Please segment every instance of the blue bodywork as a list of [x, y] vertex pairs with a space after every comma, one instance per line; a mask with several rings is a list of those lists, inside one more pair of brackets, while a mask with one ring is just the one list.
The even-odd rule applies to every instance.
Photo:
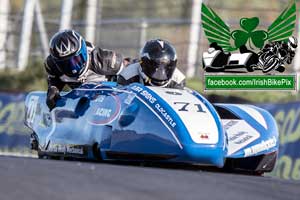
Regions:
[[[38, 149], [39, 154], [67, 156], [90, 159], [113, 160], [135, 160], [167, 162], [193, 163], [223, 167], [227, 158], [242, 158], [268, 154], [278, 150], [278, 133], [275, 121], [267, 111], [253, 106], [244, 106], [229, 104], [219, 104], [213, 105], [197, 92], [187, 89], [181, 91], [177, 89], [165, 89], [166, 96], [171, 95], [173, 100], [185, 95], [192, 95], [198, 102], [195, 107], [202, 116], [212, 116], [209, 121], [201, 122], [202, 130], [205, 130], [205, 124], [215, 124], [216, 132], [199, 135], [205, 139], [210, 137], [215, 138], [215, 142], [195, 142], [188, 126], [179, 113], [183, 112], [189, 112], [187, 105], [182, 102], [175, 102], [183, 105], [176, 111], [172, 105], [163, 98], [155, 89], [136, 83], [126, 86], [118, 86], [112, 82], [86, 84], [68, 93], [63, 93], [54, 109], [50, 111], [45, 103], [46, 92], [32, 92], [27, 96], [25, 104], [26, 108], [25, 124], [33, 131], [38, 143]], [[248, 124], [251, 129], [235, 133], [233, 129], [230, 138], [226, 131], [241, 121]], [[264, 125], [255, 119], [255, 115], [264, 120]], [[248, 107], [254, 115], [247, 113]], [[233, 144], [233, 148], [230, 150], [229, 144]], [[230, 123], [225, 128], [224, 123]], [[249, 133], [255, 129], [255, 134]]]

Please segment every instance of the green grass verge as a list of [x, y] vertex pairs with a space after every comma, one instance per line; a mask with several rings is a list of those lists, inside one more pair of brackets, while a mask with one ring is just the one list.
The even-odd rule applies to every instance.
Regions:
[[9, 69], [1, 70], [0, 73], [0, 78], [1, 82], [0, 87], [0, 91], [4, 91], [21, 92], [25, 91], [42, 90], [46, 90], [47, 86], [46, 75], [42, 62], [43, 61], [37, 61], [33, 63], [32, 63], [28, 66], [26, 70], [22, 71], [17, 71], [14, 69]]

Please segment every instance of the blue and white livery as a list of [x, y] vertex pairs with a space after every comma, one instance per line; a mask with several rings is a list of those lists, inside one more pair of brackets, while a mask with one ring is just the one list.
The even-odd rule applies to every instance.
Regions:
[[33, 131], [32, 138], [32, 148], [36, 150], [41, 157], [48, 156], [83, 158], [97, 160], [153, 161], [160, 162], [187, 163], [250, 171], [260, 173], [271, 171], [275, 164], [278, 148], [278, 132], [275, 120], [266, 110], [250, 105], [224, 104], [212, 104], [197, 92], [187, 88], [183, 90], [154, 87], [147, 87], [137, 83], [126, 86], [119, 86], [111, 82], [85, 84], [78, 88], [64, 94], [51, 112], [45, 104], [46, 92], [31, 92], [26, 99], [26, 113], [25, 124]]

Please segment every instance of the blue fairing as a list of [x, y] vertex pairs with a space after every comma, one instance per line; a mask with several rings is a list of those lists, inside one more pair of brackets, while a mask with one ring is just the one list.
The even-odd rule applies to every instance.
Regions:
[[[57, 107], [50, 112], [45, 103], [46, 92], [31, 92], [26, 99], [26, 125], [32, 129], [38, 139], [39, 151], [45, 154], [70, 156], [94, 159], [98, 156], [105, 160], [152, 160], [174, 162], [196, 163], [223, 167], [226, 157], [244, 157], [275, 151], [278, 146], [257, 152], [258, 148], [255, 148], [255, 154], [248, 149], [246, 155], [244, 150], [272, 137], [278, 137], [276, 125], [270, 114], [263, 110], [253, 107], [266, 121], [267, 129], [253, 118], [253, 114], [259, 115], [252, 110], [251, 116], [241, 107], [234, 105], [219, 104], [218, 106], [224, 108], [244, 119], [237, 122], [225, 121], [219, 115], [215, 107], [197, 92], [189, 90], [181, 90], [147, 87], [137, 83], [126, 86], [119, 86], [111, 82], [97, 84], [86, 84], [68, 93], [62, 94], [62, 98], [57, 103]], [[227, 145], [237, 141], [228, 142], [228, 137], [233, 137], [235, 133], [231, 128], [224, 130], [223, 123], [247, 123], [249, 127], [255, 127], [255, 133], [249, 134], [245, 140], [251, 136], [251, 143], [238, 146], [229, 147]]]
[[[244, 150], [248, 148], [250, 148], [263, 142], [266, 141], [274, 139], [275, 144], [265, 150], [255, 153], [251, 154], [251, 156], [255, 156], [260, 154], [264, 154], [277, 151], [279, 147], [278, 132], [277, 125], [274, 119], [270, 113], [263, 109], [259, 108], [255, 106], [249, 105], [248, 104], [247, 107], [255, 110], [264, 118], [259, 120], [253, 116], [250, 115], [246, 110], [242, 109], [246, 105], [224, 104], [215, 104], [218, 106], [225, 108], [233, 113], [237, 116], [244, 120], [253, 128], [258, 132], [260, 133], [260, 136], [256, 140], [249, 144], [245, 146], [241, 149], [233, 154], [227, 156], [233, 158], [246, 157]], [[265, 126], [263, 125], [262, 124], [260, 120], [265, 120]]]
[[[185, 125], [179, 117], [170, 106], [169, 104], [164, 101], [161, 97], [148, 88], [140, 85], [141, 84], [133, 84], [129, 87], [139, 98], [141, 103], [145, 105], [158, 115], [164, 120], [165, 124], [169, 124], [168, 123], [155, 108], [146, 98], [131, 88], [140, 87], [150, 93], [153, 97], [157, 99], [160, 103], [173, 118], [176, 124], [175, 128], [169, 125], [168, 126], [172, 133], [173, 131], [173, 136], [176, 140], [179, 148], [181, 149], [180, 154], [177, 154], [177, 161], [185, 162], [189, 160], [191, 162], [202, 162], [208, 164], [213, 164], [222, 167], [224, 164], [224, 159], [226, 154], [225, 143], [224, 135], [220, 120], [215, 110], [211, 104], [205, 99], [198, 94], [197, 96], [214, 114], [215, 119], [219, 125], [218, 127], [219, 135], [219, 140], [217, 144], [211, 145], [207, 145], [195, 144], [192, 140]], [[140, 122], [136, 125], [139, 126]], [[162, 132], [157, 132], [160, 134]]]

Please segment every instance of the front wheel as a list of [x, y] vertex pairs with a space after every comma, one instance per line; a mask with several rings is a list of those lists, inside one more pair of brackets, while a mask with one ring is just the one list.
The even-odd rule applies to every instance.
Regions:
[[36, 133], [34, 131], [32, 134], [31, 132], [30, 139], [30, 145], [32, 150], [38, 150], [39, 146], [38, 137]]

